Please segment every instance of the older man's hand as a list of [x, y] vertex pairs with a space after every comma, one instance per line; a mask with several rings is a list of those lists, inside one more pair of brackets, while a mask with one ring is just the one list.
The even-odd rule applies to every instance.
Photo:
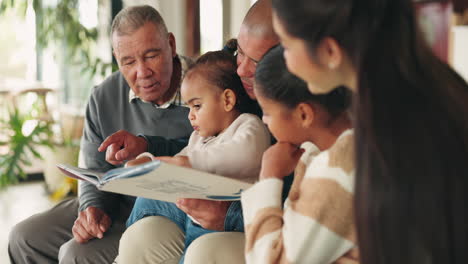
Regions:
[[176, 203], [177, 207], [194, 218], [203, 228], [207, 229], [220, 231], [224, 231], [224, 223], [227, 212], [231, 202], [221, 201], [215, 201], [196, 199], [180, 199]]
[[94, 238], [102, 238], [105, 232], [107, 231], [111, 224], [111, 220], [109, 216], [102, 210], [98, 208], [90, 206], [86, 209], [80, 212], [77, 219], [75, 221], [72, 230], [73, 235], [75, 239], [78, 243], [85, 243]]
[[136, 136], [124, 130], [119, 130], [119, 131], [111, 135], [104, 140], [98, 149], [101, 152], [106, 151], [106, 161], [114, 165], [118, 165], [128, 160], [134, 159], [137, 156], [147, 150], [148, 145], [145, 139], [141, 137]]

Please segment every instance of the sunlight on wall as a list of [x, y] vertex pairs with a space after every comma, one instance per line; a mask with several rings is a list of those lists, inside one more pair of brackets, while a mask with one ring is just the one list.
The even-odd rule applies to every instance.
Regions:
[[453, 33], [453, 66], [462, 77], [468, 82], [468, 49], [467, 51], [468, 43], [468, 26], [457, 26], [452, 29]]
[[164, 20], [169, 31], [173, 33], [175, 37], [176, 41], [176, 45], [177, 53], [184, 55], [186, 51], [186, 16], [184, 15], [186, 12], [186, 0], [123, 0], [124, 6], [125, 7], [133, 5], [141, 5], [146, 4], [154, 7], [160, 13]]
[[[35, 80], [36, 68], [35, 43], [35, 16], [32, 8], [29, 7], [24, 18], [12, 9], [6, 11], [2, 16], [0, 20], [0, 27], [3, 31], [0, 35], [0, 57], [2, 58], [2, 62], [0, 65], [0, 80], [13, 79], [18, 79], [31, 81]], [[16, 89], [13, 87], [5, 87], [9, 89]]]
[[97, 27], [98, 23], [98, 1], [96, 0], [80, 0], [79, 3], [79, 12], [80, 20], [81, 24], [87, 28], [92, 28]]
[[200, 0], [200, 35], [201, 41], [200, 45], [201, 53], [202, 54], [208, 51], [217, 50], [222, 49], [223, 45], [223, 8], [222, 1], [218, 0]]

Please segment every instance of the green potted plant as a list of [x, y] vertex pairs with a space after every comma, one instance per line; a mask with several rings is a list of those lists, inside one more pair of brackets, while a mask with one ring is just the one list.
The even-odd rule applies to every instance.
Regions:
[[[5, 10], [14, 9], [24, 16], [29, 6], [35, 11], [36, 33], [36, 46], [39, 52], [47, 47], [64, 47], [56, 50], [57, 61], [61, 62], [66, 76], [62, 76], [64, 83], [63, 87], [68, 87], [69, 78], [74, 78], [69, 71], [77, 68], [81, 69], [81, 77], [92, 79], [97, 76], [103, 76], [111, 69], [118, 68], [115, 64], [101, 60], [96, 51], [97, 47], [98, 31], [97, 27], [87, 28], [81, 23], [79, 11], [80, 0], [61, 0], [50, 2], [39, 0], [14, 0], [0, 1], [0, 17]], [[5, 184], [0, 183], [0, 187], [17, 181], [18, 177], [24, 177], [25, 173], [23, 168], [29, 165], [31, 157], [44, 157], [43, 166], [47, 189], [54, 194], [58, 191], [64, 193], [66, 188], [61, 188], [65, 185], [57, 183], [62, 180], [63, 175], [56, 175], [55, 163], [68, 163], [73, 164], [77, 158], [79, 136], [69, 137], [65, 130], [81, 131], [80, 127], [82, 120], [82, 116], [72, 117], [78, 126], [67, 126], [62, 123], [62, 117], [48, 123], [46, 128], [33, 132], [40, 134], [42, 139], [46, 129], [48, 129], [51, 137], [39, 143], [32, 143], [35, 153], [30, 153], [29, 147], [24, 147], [20, 144], [15, 149], [12, 137], [20, 132], [13, 130], [12, 118], [8, 118], [2, 121], [0, 133], [0, 142], [5, 150], [8, 144], [8, 153], [2, 155], [2, 148], [0, 144], [0, 173], [1, 181], [5, 180]], [[68, 103], [78, 101], [82, 98], [70, 98], [75, 95], [68, 90], [61, 94], [68, 94], [64, 101]], [[26, 141], [38, 138], [38, 134], [29, 138], [15, 138], [15, 140]], [[22, 115], [19, 110], [18, 115], [25, 122], [34, 117]], [[6, 164], [14, 167], [15, 171], [7, 168]], [[42, 119], [39, 126], [45, 125]], [[46, 141], [49, 145], [40, 145]], [[65, 186], [72, 186], [66, 182]], [[15, 156], [20, 155], [21, 159]], [[14, 154], [18, 152], [23, 154]], [[75, 79], [71, 80], [76, 83]], [[60, 160], [64, 158], [68, 160]]]
[[22, 178], [26, 178], [25, 168], [31, 165], [31, 157], [42, 159], [39, 148], [43, 147], [52, 148], [51, 139], [53, 134], [51, 128], [51, 124], [48, 120], [33, 119], [30, 114], [24, 114], [20, 112], [18, 108], [13, 106], [8, 110], [8, 116], [0, 121], [0, 146], [6, 153], [0, 154], [0, 187], [4, 187], [18, 182]]
[[[40, 158], [44, 177], [46, 190], [50, 193], [51, 199], [58, 200], [66, 196], [70, 193], [77, 193], [77, 181], [66, 177], [55, 167], [59, 163], [65, 163], [77, 166], [79, 147], [79, 142], [83, 125], [83, 116], [75, 114], [69, 114], [62, 112], [58, 120], [54, 120], [48, 110], [46, 102], [46, 95], [53, 90], [42, 88], [26, 90], [6, 101], [12, 103], [8, 109], [6, 118], [0, 119], [0, 188], [16, 183], [22, 178], [27, 178], [25, 169], [33, 164], [32, 160]], [[19, 105], [29, 105], [24, 101], [20, 101], [29, 95], [36, 95], [32, 107], [22, 107], [20, 112]]]

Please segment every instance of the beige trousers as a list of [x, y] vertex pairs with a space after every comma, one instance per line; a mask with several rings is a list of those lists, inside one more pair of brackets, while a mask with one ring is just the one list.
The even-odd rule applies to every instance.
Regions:
[[[178, 264], [184, 250], [184, 233], [177, 225], [165, 217], [159, 216], [149, 216], [138, 221], [128, 228], [124, 233], [121, 238], [119, 246], [119, 255], [116, 261], [119, 264], [135, 263], [138, 264], [148, 263], [165, 264]], [[186, 252], [185, 259], [185, 264], [213, 264], [217, 263], [230, 264], [235, 264], [244, 263], [244, 234], [237, 232], [219, 232], [204, 235], [195, 240], [189, 247]]]

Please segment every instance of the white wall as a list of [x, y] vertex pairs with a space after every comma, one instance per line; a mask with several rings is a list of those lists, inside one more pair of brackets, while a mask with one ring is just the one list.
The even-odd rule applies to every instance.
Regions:
[[[173, 32], [176, 38], [177, 46], [177, 50], [179, 54], [185, 54], [186, 50], [186, 0], [124, 0], [124, 6], [148, 4], [156, 8], [162, 15], [170, 32]], [[250, 7], [256, 0], [218, 0], [223, 2], [223, 10], [219, 10], [223, 13], [223, 32], [219, 32], [223, 37], [223, 43], [229, 39], [237, 36], [241, 24], [245, 15]]]
[[240, 27], [245, 16], [247, 12], [251, 5], [251, 1], [249, 0], [231, 0], [230, 3], [231, 18], [230, 25], [230, 37], [237, 37]]
[[124, 0], [124, 7], [134, 5], [142, 5], [146, 4], [150, 5], [154, 7], [158, 10], [165, 21], [168, 31], [174, 33], [176, 40], [177, 52], [180, 54], [185, 54], [186, 50], [186, 4], [186, 0]]
[[231, 38], [236, 38], [238, 34], [240, 27], [245, 16], [250, 7], [256, 0], [223, 0], [224, 16], [224, 28], [223, 37], [224, 41], [225, 41]]
[[[105, 62], [112, 62], [112, 51], [110, 34], [111, 20], [111, 0], [107, 0], [105, 1], [98, 1], [99, 6], [98, 7], [98, 33], [97, 50], [96, 48], [97, 56]], [[98, 83], [102, 82], [105, 77], [103, 76], [96, 76], [94, 82]], [[108, 73], [107, 71], [106, 77], [112, 73], [110, 68]]]
[[159, 0], [159, 10], [165, 21], [169, 31], [175, 35], [177, 46], [177, 50], [179, 54], [186, 54], [186, 0]]
[[467, 50], [468, 44], [468, 26], [457, 26], [452, 29], [453, 33], [453, 60], [452, 64], [456, 71], [468, 82], [468, 48]]

